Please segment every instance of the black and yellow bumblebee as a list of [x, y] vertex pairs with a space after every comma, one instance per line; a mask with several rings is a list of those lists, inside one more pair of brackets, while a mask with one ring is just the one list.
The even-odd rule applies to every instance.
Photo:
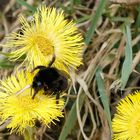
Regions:
[[56, 95], [56, 99], [60, 99], [59, 98], [60, 93], [66, 90], [68, 86], [68, 76], [69, 78], [68, 74], [67, 74], [63, 71], [59, 70], [56, 68], [51, 67], [55, 60], [55, 55], [52, 60], [49, 64], [48, 67], [44, 66], [38, 66], [31, 71], [33, 72], [38, 69], [39, 69], [39, 70], [35, 76], [34, 75], [33, 81], [31, 87], [32, 88], [34, 89], [34, 93], [32, 97], [32, 99], [34, 99], [39, 90], [44, 90], [44, 94], [46, 94], [50, 93]]

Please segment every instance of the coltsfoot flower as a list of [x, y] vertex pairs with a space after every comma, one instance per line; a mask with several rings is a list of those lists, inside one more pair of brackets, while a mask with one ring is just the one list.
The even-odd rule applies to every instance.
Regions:
[[32, 70], [35, 66], [41, 65], [48, 66], [49, 63], [52, 59], [53, 55], [55, 55], [56, 59], [53, 65], [53, 66], [62, 70], [66, 70], [69, 68], [75, 68], [81, 64], [82, 64], [83, 39], [82, 38], [81, 34], [78, 33], [78, 30], [74, 22], [66, 20], [63, 11], [57, 11], [56, 8], [46, 8], [45, 6], [41, 6], [33, 16], [33, 20], [28, 23], [26, 19], [22, 16], [20, 18], [21, 26], [22, 24], [21, 30], [22, 34], [20, 33], [13, 33], [8, 37], [9, 39], [5, 46], [7, 46], [16, 49], [11, 53], [10, 58], [11, 60], [15, 61], [23, 55], [24, 55], [25, 53], [26, 57], [24, 61], [26, 65], [27, 68]]
[[133, 94], [128, 95], [124, 100], [123, 98], [117, 107], [117, 112], [114, 117], [112, 123], [113, 133], [113, 139], [116, 140], [140, 140], [140, 112], [139, 114], [140, 106], [140, 91], [137, 91]]
[[38, 120], [42, 123], [48, 126], [49, 126], [49, 124], [55, 120], [59, 120], [58, 117], [63, 117], [62, 109], [64, 105], [64, 101], [60, 97], [58, 104], [56, 104], [56, 97], [52, 95], [45, 95], [44, 96], [43, 91], [39, 91], [39, 92], [34, 99], [32, 99], [31, 90], [31, 88], [22, 91], [22, 93], [18, 94], [17, 93], [22, 89], [28, 85], [31, 85], [33, 78], [33, 74], [26, 72], [20, 71], [22, 72], [17, 72], [17, 76], [12, 76], [0, 82], [1, 83], [0, 90], [0, 115], [1, 123], [5, 122], [5, 121], [9, 120], [9, 124], [6, 127], [11, 129], [11, 132], [22, 133], [24, 132], [26, 128], [33, 127], [34, 127], [36, 120]]

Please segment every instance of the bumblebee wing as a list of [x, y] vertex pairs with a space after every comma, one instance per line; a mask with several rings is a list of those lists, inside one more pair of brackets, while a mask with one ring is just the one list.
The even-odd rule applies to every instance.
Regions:
[[61, 70], [60, 69], [59, 74], [63, 76], [67, 79], [70, 79], [70, 75], [65, 71]]

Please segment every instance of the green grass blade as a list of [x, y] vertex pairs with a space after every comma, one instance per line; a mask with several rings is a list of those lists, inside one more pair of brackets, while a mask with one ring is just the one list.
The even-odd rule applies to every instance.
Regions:
[[105, 6], [106, 2], [106, 0], [100, 0], [99, 3], [99, 5], [96, 11], [94, 17], [93, 15], [93, 20], [92, 18], [91, 24], [87, 32], [85, 39], [85, 43], [88, 45], [90, 42], [91, 38], [92, 38], [97, 24], [101, 16]]
[[1, 59], [0, 62], [0, 68], [4, 69], [13, 68], [14, 68], [14, 64], [7, 59], [5, 58], [3, 59]]
[[68, 117], [65, 123], [61, 132], [58, 140], [66, 140], [66, 138], [68, 135], [68, 133], [69, 135], [77, 119], [76, 108], [76, 103], [74, 103]]
[[138, 14], [136, 20], [135, 27], [136, 25], [136, 31], [138, 34], [138, 29], [140, 26], [140, 6], [139, 4], [137, 8]]
[[104, 110], [106, 114], [108, 121], [110, 129], [111, 131], [111, 117], [110, 112], [109, 101], [105, 93], [105, 88], [103, 80], [101, 76], [102, 71], [101, 68], [98, 68], [95, 75], [96, 75], [96, 78], [98, 89], [102, 103], [103, 103]]
[[27, 3], [26, 1], [22, 0], [16, 0], [16, 2], [23, 6], [24, 6], [28, 9], [32, 11], [34, 13], [36, 10], [37, 9]]
[[90, 16], [88, 15], [87, 15], [83, 16], [83, 17], [76, 20], [74, 21], [78, 24], [79, 23], [81, 23], [90, 19]]
[[[58, 140], [66, 140], [66, 139], [68, 135], [69, 134], [70, 134], [77, 120], [76, 104], [76, 103], [76, 100], [72, 107], [68, 117], [65, 123], [61, 132]], [[82, 106], [84, 101], [85, 95], [86, 94], [82, 94], [81, 96], [80, 94], [79, 101], [79, 108], [81, 109]]]
[[130, 26], [127, 22], [125, 25], [125, 28], [124, 33], [126, 40], [125, 55], [125, 59], [122, 67], [121, 80], [121, 85], [122, 83], [121, 88], [122, 89], [124, 89], [127, 83], [129, 77], [132, 71], [132, 42], [131, 35]]

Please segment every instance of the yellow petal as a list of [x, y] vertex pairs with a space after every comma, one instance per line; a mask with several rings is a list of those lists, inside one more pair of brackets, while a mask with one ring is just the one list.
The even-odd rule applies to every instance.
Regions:
[[139, 140], [140, 138], [140, 112], [139, 114], [140, 106], [140, 91], [136, 91], [135, 94], [131, 94], [126, 97], [125, 99], [121, 100], [121, 101], [117, 107], [117, 112], [114, 117], [112, 123], [113, 133], [114, 131], [113, 138], [115, 140]]
[[34, 15], [32, 21], [31, 20], [29, 24], [23, 16], [20, 19], [22, 26], [21, 28], [22, 34], [18, 33], [13, 33], [9, 36], [9, 40], [6, 45], [13, 48], [16, 47], [16, 50], [11, 53], [10, 58], [11, 60], [15, 61], [23, 55], [26, 54], [25, 63], [28, 69], [30, 69], [30, 70], [39, 65], [43, 65], [48, 66], [48, 65], [51, 60], [53, 55], [55, 54], [56, 58], [56, 60], [53, 65], [55, 67], [63, 70], [66, 71], [70, 68], [75, 68], [81, 64], [82, 64], [82, 54], [83, 48], [84, 42], [83, 44], [83, 39], [80, 33], [78, 33], [78, 29], [73, 21], [70, 21], [66, 20], [63, 11], [57, 11], [56, 8], [46, 8], [45, 6], [41, 6]]
[[32, 84], [33, 77], [34, 75], [28, 72], [20, 71], [22, 72], [17, 72], [17, 76], [12, 76], [3, 81], [1, 81], [1, 85], [0, 90], [1, 88], [0, 95], [0, 113], [1, 121], [3, 122], [9, 119], [10, 119], [10, 123], [6, 127], [11, 129], [11, 132], [15, 131], [17, 133], [23, 133], [27, 126], [28, 127], [32, 127], [35, 125], [35, 121], [38, 120], [46, 125], [48, 125], [55, 120], [58, 120], [58, 117], [63, 117], [63, 112], [61, 111], [64, 105], [64, 102], [62, 98], [60, 98], [58, 104], [56, 102], [56, 96], [54, 95], [45, 95], [44, 96], [43, 91], [39, 91], [39, 92], [33, 100], [32, 97], [31, 88], [28, 88], [18, 95], [16, 93], [21, 90], [26, 86]]

